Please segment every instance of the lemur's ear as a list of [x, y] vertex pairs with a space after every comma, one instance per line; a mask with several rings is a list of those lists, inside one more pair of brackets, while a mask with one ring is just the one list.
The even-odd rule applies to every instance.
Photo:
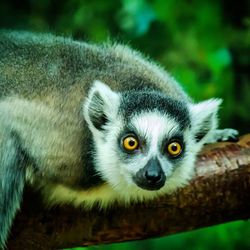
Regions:
[[89, 92], [87, 99], [84, 105], [84, 117], [88, 124], [90, 129], [92, 132], [105, 130], [104, 129], [105, 125], [111, 120], [116, 118], [115, 117], [117, 112], [117, 110], [119, 103], [119, 94], [111, 90], [110, 87], [103, 83], [99, 81], [95, 81], [92, 87]]
[[190, 111], [192, 119], [192, 130], [195, 138], [197, 142], [201, 141], [206, 138], [209, 137], [210, 132], [217, 128], [218, 121], [217, 120], [217, 114], [219, 107], [223, 100], [219, 99], [210, 99], [205, 101], [204, 101], [197, 104], [191, 104], [190, 107]]

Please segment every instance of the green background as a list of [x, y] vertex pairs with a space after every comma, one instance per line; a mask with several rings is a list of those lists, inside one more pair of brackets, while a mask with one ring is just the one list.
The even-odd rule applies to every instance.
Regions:
[[[250, 132], [250, 94], [249, 71], [250, 20], [249, 16], [250, 2], [246, 0], [239, 1], [225, 0], [153, 0], [149, 1], [143, 0], [119, 0], [115, 1], [101, 0], [74, 0], [62, 1], [50, 0], [38, 1], [34, 0], [12, 1], [0, 1], [0, 28], [6, 28], [50, 32], [67, 36], [72, 36], [77, 39], [98, 42], [113, 40], [127, 44], [145, 54], [165, 67], [182, 85], [187, 92], [197, 101], [212, 97], [220, 97], [224, 100], [220, 113], [220, 121], [221, 127], [232, 127], [238, 129], [241, 134]], [[250, 249], [250, 222], [240, 221], [161, 238], [135, 242], [92, 247], [104, 249], [203, 249]]]

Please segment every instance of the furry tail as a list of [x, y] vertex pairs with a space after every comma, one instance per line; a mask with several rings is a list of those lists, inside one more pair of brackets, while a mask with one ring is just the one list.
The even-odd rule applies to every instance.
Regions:
[[15, 137], [10, 135], [7, 138], [7, 135], [1, 132], [0, 137], [0, 249], [4, 249], [6, 245], [6, 240], [12, 224], [14, 218], [17, 211], [20, 207], [21, 202], [24, 188], [25, 178], [25, 172], [23, 167], [24, 155], [20, 149], [19, 149], [17, 141]]

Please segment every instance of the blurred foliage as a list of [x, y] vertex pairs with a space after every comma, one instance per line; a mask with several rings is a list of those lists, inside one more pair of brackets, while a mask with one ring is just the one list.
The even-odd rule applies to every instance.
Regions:
[[219, 250], [217, 249], [234, 250], [238, 249], [243, 250], [250, 250], [250, 222], [238, 222], [229, 223], [225, 224], [198, 230], [191, 232], [178, 234], [170, 236], [163, 238], [146, 240], [142, 241], [138, 241], [127, 243], [118, 243], [114, 244], [97, 246], [84, 248], [76, 248], [73, 250], [129, 250], [127, 249], [136, 250], [164, 250], [168, 249], [173, 250], [181, 250], [185, 249], [190, 250], [210, 250], [212, 249]]
[[[246, 0], [239, 1], [225, 0], [126, 0], [112, 1], [94, 0], [90, 1], [86, 0], [45, 0], [41, 1], [31, 0], [14, 0], [2, 1], [0, 3], [0, 28], [25, 29], [44, 32], [51, 32], [68, 36], [72, 36], [77, 39], [100, 42], [110, 39], [114, 39], [130, 45], [157, 61], [170, 71], [196, 101], [213, 97], [222, 97], [224, 101], [220, 116], [222, 127], [233, 127], [239, 129], [242, 133], [249, 132], [250, 122], [249, 46], [250, 42], [250, 19], [249, 14], [250, 2]], [[172, 249], [250, 249], [250, 222], [236, 222], [233, 223], [168, 237], [157, 240], [144, 241], [128, 244], [118, 244], [102, 247], [106, 249], [163, 249], [167, 248]]]
[[146, 54], [166, 67], [182, 84], [184, 88], [196, 101], [212, 97], [220, 97], [224, 99], [223, 107], [220, 114], [222, 126], [238, 128], [242, 133], [249, 132], [250, 118], [249, 112], [250, 104], [249, 61], [250, 30], [249, 1], [245, 0], [238, 2], [222, 0], [166, 0], [124, 0], [114, 1], [92, 0], [70, 0], [66, 1], [46, 0], [41, 1], [31, 0], [8, 0], [0, 2], [0, 27], [48, 32], [72, 36], [78, 39], [99, 42], [104, 41], [110, 38], [127, 43]]

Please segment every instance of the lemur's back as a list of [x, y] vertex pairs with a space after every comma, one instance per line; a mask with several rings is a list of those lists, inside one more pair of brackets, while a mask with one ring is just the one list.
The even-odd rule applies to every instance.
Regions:
[[42, 98], [47, 95], [59, 95], [58, 91], [63, 95], [75, 88], [85, 95], [93, 81], [97, 79], [103, 81], [115, 90], [141, 89], [147, 87], [161, 90], [171, 96], [183, 99], [187, 98], [185, 94], [171, 77], [154, 64], [145, 60], [137, 53], [124, 46], [113, 44], [107, 44], [99, 46], [78, 42], [68, 38], [57, 37], [49, 34], [35, 34], [27, 32], [17, 32], [1, 31], [0, 36], [0, 96], [19, 95], [29, 99], [36, 98]]

